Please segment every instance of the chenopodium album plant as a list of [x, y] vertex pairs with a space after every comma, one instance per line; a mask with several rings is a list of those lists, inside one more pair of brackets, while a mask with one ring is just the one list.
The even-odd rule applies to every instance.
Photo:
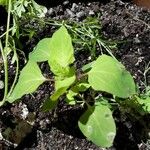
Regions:
[[[53, 108], [57, 105], [59, 97], [65, 94], [66, 96], [66, 102], [73, 105], [79, 102], [86, 105], [87, 110], [83, 113], [78, 122], [78, 125], [83, 134], [91, 141], [97, 145], [103, 147], [110, 147], [112, 144], [116, 134], [116, 129], [115, 122], [112, 115], [111, 106], [108, 99], [97, 95], [99, 91], [111, 94], [115, 97], [127, 99], [136, 93], [135, 89], [135, 85], [132, 77], [122, 64], [115, 59], [109, 56], [105, 55], [101, 55], [94, 61], [82, 67], [83, 74], [77, 72], [75, 66], [71, 65], [75, 62], [74, 52], [70, 35], [68, 33], [66, 28], [63, 25], [60, 29], [55, 32], [51, 38], [45, 38], [38, 43], [34, 50], [30, 53], [28, 62], [23, 69], [20, 74], [19, 80], [14, 89], [12, 93], [7, 99], [11, 103], [20, 98], [24, 95], [34, 92], [43, 82], [54, 82], [55, 90], [48, 100], [44, 103], [43, 108], [44, 110], [48, 110]], [[50, 67], [50, 70], [54, 73], [54, 78], [50, 79], [45, 78], [42, 74], [37, 62], [43, 62], [47, 60]], [[95, 92], [89, 99], [85, 99], [84, 93], [88, 90]]]

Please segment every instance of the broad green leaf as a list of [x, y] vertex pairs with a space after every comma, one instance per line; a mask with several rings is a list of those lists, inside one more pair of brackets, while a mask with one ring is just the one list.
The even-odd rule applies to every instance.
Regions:
[[46, 81], [46, 80], [41, 73], [41, 72], [38, 66], [35, 62], [31, 61], [29, 61], [23, 69], [20, 74], [19, 79], [11, 95], [10, 96], [9, 98], [8, 96], [8, 101], [12, 103], [14, 101], [17, 99], [21, 98], [23, 95], [31, 93], [35, 91], [39, 86], [40, 85], [45, 81]]
[[97, 102], [97, 105], [93, 106], [89, 106], [87, 110], [80, 118], [78, 122], [78, 124], [80, 129], [86, 137], [90, 140], [95, 144], [98, 146], [104, 147], [108, 147], [112, 146], [113, 141], [116, 134], [116, 128], [114, 120], [112, 116], [112, 112], [111, 111], [107, 105], [104, 105], [100, 103], [98, 104]]
[[[0, 0], [0, 5], [5, 6], [7, 6], [9, 2], [9, 0]], [[11, 2], [15, 1], [16, 0], [11, 0]]]
[[[70, 68], [69, 66], [65, 67], [63, 67], [58, 63], [57, 63], [54, 59], [53, 64], [54, 65], [50, 66], [50, 69], [55, 75], [61, 77], [59, 76], [63, 77], [67, 76], [69, 74]], [[49, 63], [49, 65], [50, 65], [50, 64]]]
[[68, 87], [63, 87], [59, 89], [52, 94], [49, 99], [46, 100], [42, 107], [43, 112], [44, 111], [48, 111], [56, 107], [56, 106], [58, 102], [59, 97], [65, 93]]
[[45, 102], [42, 108], [44, 111], [48, 111], [48, 110], [52, 109], [57, 105], [59, 97], [67, 92], [67, 90], [74, 82], [76, 78], [74, 74], [73, 75], [64, 79], [56, 78], [55, 85], [55, 92], [51, 95], [50, 99]]
[[71, 76], [64, 79], [57, 79], [56, 77], [55, 85], [55, 89], [56, 91], [62, 88], [68, 87], [67, 88], [74, 83], [74, 82], [76, 78], [76, 76], [74, 75]]
[[58, 78], [55, 82], [55, 92], [51, 97], [52, 100], [56, 100], [62, 95], [65, 93], [66, 93], [67, 89], [73, 84], [76, 78], [74, 74], [73, 76], [66, 78], [62, 80], [60, 79], [59, 81]]
[[41, 40], [34, 49], [33, 52], [32, 51], [29, 55], [29, 60], [31, 60], [37, 62], [47, 61], [50, 57], [50, 44], [51, 38], [45, 38]]
[[68, 87], [63, 87], [61, 88], [54, 92], [55, 93], [51, 95], [50, 99], [53, 101], [59, 100], [58, 99], [59, 97], [65, 93]]
[[103, 55], [99, 57], [98, 58], [92, 66], [92, 68], [88, 74], [88, 80], [93, 89], [99, 91], [104, 91], [112, 94], [118, 97], [125, 98], [129, 97], [136, 93], [135, 88], [135, 84], [133, 79], [129, 72], [127, 71], [123, 65], [116, 60], [111, 57], [106, 55]]
[[50, 56], [49, 61], [48, 61], [50, 66], [53, 73], [55, 73], [56, 76], [58, 71], [60, 75], [61, 71], [67, 67], [74, 62], [75, 58], [74, 60], [74, 52], [70, 35], [68, 34], [67, 30], [63, 25], [61, 28], [54, 33], [51, 39], [50, 46]]
[[72, 77], [68, 77], [62, 80], [61, 79], [57, 79], [55, 82], [55, 91], [53, 95], [52, 94], [51, 98], [53, 101], [58, 100], [59, 97], [65, 93], [66, 93], [67, 89], [73, 84], [76, 78], [75, 75], [70, 76]]

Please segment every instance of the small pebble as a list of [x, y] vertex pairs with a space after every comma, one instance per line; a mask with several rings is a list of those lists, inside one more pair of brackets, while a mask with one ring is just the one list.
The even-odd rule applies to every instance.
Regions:
[[3, 89], [4, 87], [4, 83], [1, 79], [0, 81], [0, 89]]
[[89, 15], [95, 15], [94, 11], [92, 10], [90, 10], [89, 13]]
[[24, 121], [27, 117], [29, 113], [27, 106], [24, 104], [22, 106], [22, 112], [21, 116]]
[[54, 9], [52, 8], [50, 8], [47, 13], [50, 15], [53, 15], [54, 13]]
[[4, 73], [4, 70], [1, 70], [1, 73]]
[[83, 18], [81, 17], [85, 16], [85, 12], [83, 11], [79, 12], [75, 15], [79, 18]]
[[0, 131], [0, 141], [4, 140], [3, 139], [2, 133]]
[[69, 3], [69, 1], [67, 0], [63, 2], [63, 5], [68, 5]]
[[66, 10], [67, 12], [72, 19], [75, 15], [71, 10], [67, 9]]
[[137, 44], [142, 42], [138, 39], [140, 38], [135, 37], [137, 38], [134, 38], [135, 43], [137, 43]]
[[78, 9], [78, 5], [75, 3], [73, 3], [72, 6], [71, 11], [75, 12], [76, 10], [77, 7]]

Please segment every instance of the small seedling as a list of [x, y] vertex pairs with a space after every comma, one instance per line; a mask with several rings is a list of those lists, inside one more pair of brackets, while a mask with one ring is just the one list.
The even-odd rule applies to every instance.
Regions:
[[[78, 122], [79, 128], [87, 138], [97, 145], [103, 147], [110, 147], [113, 143], [116, 133], [116, 129], [115, 122], [112, 115], [113, 111], [113, 107], [112, 102], [124, 107], [133, 108], [142, 114], [150, 113], [150, 103], [149, 90], [147, 90], [146, 97], [142, 95], [138, 95], [135, 89], [135, 84], [132, 77], [122, 64], [115, 59], [110, 50], [103, 40], [99, 37], [98, 32], [93, 33], [97, 27], [93, 25], [92, 28], [84, 26], [87, 22], [77, 27], [73, 28], [68, 25], [62, 26], [59, 30], [55, 32], [51, 38], [46, 38], [40, 41], [32, 52], [30, 53], [28, 62], [22, 70], [20, 74], [18, 82], [16, 83], [18, 75], [18, 59], [14, 42], [12, 38], [12, 46], [9, 42], [10, 37], [8, 32], [12, 31], [13, 36], [15, 32], [17, 38], [21, 35], [17, 32], [17, 22], [16, 17], [19, 18], [25, 13], [26, 8], [31, 8], [28, 13], [33, 14], [32, 8], [35, 8], [37, 14], [42, 14], [45, 10], [33, 1], [23, 0], [24, 1], [6, 0], [0, 0], [0, 5], [4, 5], [8, 8], [7, 31], [1, 36], [1, 38], [6, 35], [6, 40], [4, 49], [0, 40], [0, 47], [4, 63], [5, 76], [4, 87], [4, 97], [2, 101], [0, 101], [0, 105], [7, 101], [11, 103], [19, 99], [24, 95], [33, 93], [42, 83], [47, 82], [54, 83], [55, 90], [48, 100], [44, 104], [42, 108], [45, 111], [52, 109], [57, 105], [59, 99], [62, 95], [66, 95], [66, 102], [70, 105], [81, 104], [81, 106], [86, 106], [87, 110], [82, 114]], [[75, 60], [74, 55], [74, 50], [72, 44], [72, 40], [65, 27], [66, 27], [77, 35], [73, 38], [79, 42], [80, 32], [82, 36], [85, 46], [88, 42], [87, 38], [91, 41], [89, 49], [92, 45], [91, 54], [96, 60], [82, 67], [79, 74], [75, 66], [73, 65]], [[8, 93], [8, 67], [7, 56], [10, 49], [13, 50], [13, 62], [17, 63], [16, 71], [16, 75], [10, 91]], [[47, 61], [50, 67], [50, 69], [55, 76], [51, 78], [45, 78], [42, 73], [37, 63]], [[96, 43], [105, 48], [112, 57], [106, 55], [102, 55], [96, 58], [95, 47]], [[13, 28], [9, 28], [10, 20], [10, 16], [11, 12], [14, 16]], [[112, 98], [107, 98], [106, 93], [112, 95]], [[88, 90], [88, 98], [86, 96]], [[104, 93], [105, 96], [100, 95]]]
[[[76, 70], [75, 66], [71, 65], [75, 62], [74, 54], [74, 50], [72, 44], [71, 38], [64, 26], [55, 32], [51, 38], [46, 38], [40, 41], [35, 48], [29, 55], [29, 60], [23, 69], [20, 74], [19, 80], [10, 96], [7, 97], [6, 100], [11, 103], [18, 99], [20, 99], [23, 95], [32, 93], [44, 82], [54, 82], [55, 91], [50, 97], [43, 105], [43, 110], [47, 111], [54, 108], [57, 104], [59, 99], [62, 95], [66, 95], [66, 102], [71, 105], [79, 103], [84, 106], [85, 104], [87, 107], [87, 109], [80, 118], [78, 124], [80, 129], [87, 138], [97, 145], [103, 147], [110, 147], [112, 144], [116, 134], [116, 129], [115, 122], [112, 115], [113, 110], [110, 103], [111, 99], [106, 98], [108, 97], [97, 96], [97, 93], [102, 92], [112, 94], [114, 98], [116, 97], [126, 99], [136, 94], [134, 81], [132, 77], [122, 64], [115, 59], [110, 56], [104, 55], [99, 56], [96, 60], [86, 65], [81, 68], [82, 73], [78, 74]], [[43, 62], [47, 61], [54, 76], [54, 77], [48, 79], [43, 76], [37, 62]], [[89, 98], [85, 100], [86, 91], [88, 90], [93, 91]]]

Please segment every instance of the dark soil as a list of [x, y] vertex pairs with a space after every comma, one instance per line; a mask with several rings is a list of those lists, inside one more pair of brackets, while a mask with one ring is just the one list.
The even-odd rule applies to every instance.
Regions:
[[[48, 98], [53, 90], [53, 86], [47, 83], [39, 87], [37, 91], [32, 95], [27, 95], [23, 97], [21, 103], [20, 101], [13, 104], [7, 104], [0, 108], [0, 150], [7, 150], [11, 149], [24, 150], [32, 149], [39, 150], [100, 150], [102, 149], [88, 141], [86, 139], [78, 129], [77, 122], [79, 118], [84, 110], [79, 106], [67, 106], [62, 98], [56, 109], [46, 113], [42, 112], [40, 108], [46, 98]], [[113, 53], [126, 67], [130, 71], [141, 90], [144, 88], [142, 83], [144, 79], [143, 73], [145, 69], [146, 64], [148, 64], [150, 60], [150, 11], [136, 6], [130, 2], [129, 3], [118, 0], [110, 0], [112, 1], [98, 2], [85, 2], [59, 1], [50, 3], [48, 0], [47, 3], [39, 1], [42, 4], [48, 7], [47, 18], [52, 18], [57, 20], [61, 19], [65, 19], [77, 21], [81, 21], [88, 16], [96, 16], [100, 12], [100, 21], [102, 24], [102, 34], [106, 39], [116, 41], [118, 44], [118, 49], [113, 51]], [[150, 150], [150, 145], [144, 143], [146, 140], [146, 136], [142, 124], [138, 121], [133, 119], [125, 114], [122, 114], [117, 110], [114, 114], [117, 126], [117, 133], [113, 147], [109, 148], [111, 150]], [[51, 36], [54, 29], [48, 25], [42, 28], [38, 29], [36, 25], [37, 33], [36, 37], [29, 41], [27, 41], [23, 48], [26, 53], [30, 52], [41, 38]], [[85, 64], [89, 55], [88, 51], [81, 51], [76, 54], [77, 65]], [[49, 67], [45, 64], [39, 64], [44, 73], [49, 76]], [[141, 119], [146, 122], [149, 129], [149, 116], [146, 116]], [[10, 71], [10, 76], [15, 74], [11, 66]], [[3, 72], [1, 71], [0, 79], [3, 79]], [[150, 81], [150, 76], [147, 76], [148, 85]], [[5, 138], [1, 139], [1, 132]], [[24, 64], [23, 60], [21, 68]], [[24, 114], [27, 113], [27, 116]]]

